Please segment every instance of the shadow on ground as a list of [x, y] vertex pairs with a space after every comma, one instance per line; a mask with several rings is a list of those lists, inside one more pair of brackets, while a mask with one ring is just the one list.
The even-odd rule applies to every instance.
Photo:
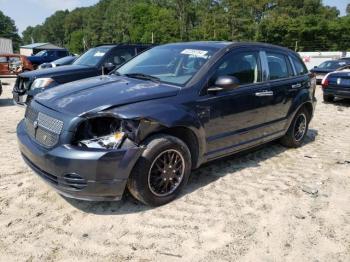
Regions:
[[333, 102], [322, 102], [328, 105], [330, 105], [342, 107], [350, 107], [350, 99], [340, 99], [336, 98]]
[[[204, 164], [198, 169], [192, 172], [188, 184], [180, 197], [182, 197], [195, 191], [225, 176], [249, 167], [259, 167], [261, 162], [278, 155], [289, 149], [282, 146], [277, 142], [272, 142], [254, 149], [226, 157]], [[145, 206], [137, 201], [127, 192], [121, 201], [115, 202], [90, 202], [77, 200], [73, 199], [65, 198], [68, 203], [84, 212], [102, 215], [118, 215], [141, 212], [152, 209], [152, 207]], [[318, 134], [317, 130], [309, 129], [303, 146], [310, 143], [314, 142]]]
[[3, 100], [0, 96], [0, 107], [3, 107], [14, 106], [14, 104], [13, 99], [7, 98], [3, 98]]

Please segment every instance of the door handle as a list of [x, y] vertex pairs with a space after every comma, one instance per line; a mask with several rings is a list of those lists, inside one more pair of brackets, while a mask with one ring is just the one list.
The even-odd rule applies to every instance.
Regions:
[[262, 97], [269, 96], [273, 96], [274, 95], [273, 91], [263, 91], [261, 92], [257, 92], [256, 91], [255, 96]]
[[298, 83], [299, 84], [295, 84], [291, 86], [293, 88], [291, 89], [296, 89], [302, 87], [302, 84]]

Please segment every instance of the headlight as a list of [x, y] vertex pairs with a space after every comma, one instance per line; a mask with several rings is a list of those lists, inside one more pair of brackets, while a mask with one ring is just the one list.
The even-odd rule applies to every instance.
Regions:
[[123, 132], [116, 132], [109, 135], [91, 139], [87, 140], [80, 141], [79, 144], [85, 146], [89, 148], [106, 149], [115, 149], [119, 147], [123, 141], [125, 137], [125, 133]]
[[39, 78], [35, 80], [31, 86], [31, 89], [42, 88], [44, 88], [48, 86], [53, 82], [54, 82], [54, 80], [50, 78]]

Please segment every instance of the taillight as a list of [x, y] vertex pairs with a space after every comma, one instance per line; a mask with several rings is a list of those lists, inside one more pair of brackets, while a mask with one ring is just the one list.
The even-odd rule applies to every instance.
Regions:
[[322, 87], [325, 88], [329, 85], [329, 81], [328, 78], [324, 78], [322, 81]]
[[329, 86], [329, 77], [330, 73], [328, 73], [323, 79], [321, 84], [323, 88], [327, 88], [325, 87]]

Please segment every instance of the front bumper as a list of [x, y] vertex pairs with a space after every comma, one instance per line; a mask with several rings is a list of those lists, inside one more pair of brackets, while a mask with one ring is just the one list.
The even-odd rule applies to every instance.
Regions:
[[137, 147], [114, 150], [97, 150], [85, 149], [68, 145], [64, 145], [58, 146], [49, 150], [43, 148], [35, 142], [27, 135], [24, 125], [24, 121], [21, 121], [17, 128], [17, 134], [20, 151], [26, 163], [46, 182], [61, 194], [68, 197], [85, 200], [98, 201], [108, 201], [119, 200], [123, 195], [128, 177], [134, 165], [142, 153], [145, 148]]
[[337, 87], [327, 86], [326, 88], [322, 88], [323, 90], [324, 95], [329, 95], [334, 96], [340, 98], [350, 98], [350, 88], [345, 88]]

